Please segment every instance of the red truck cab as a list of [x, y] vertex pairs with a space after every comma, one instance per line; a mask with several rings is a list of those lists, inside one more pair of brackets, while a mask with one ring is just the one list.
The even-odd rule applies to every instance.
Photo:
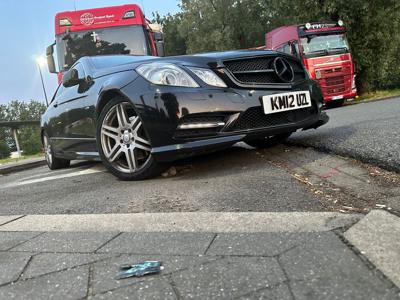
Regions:
[[[63, 72], [67, 71], [80, 57], [87, 56], [114, 54], [147, 55], [160, 56], [164, 56], [164, 47], [163, 36], [161, 32], [161, 28], [156, 26], [158, 24], [150, 24], [146, 19], [140, 7], [134, 4], [127, 5], [63, 12], [57, 13], [55, 17], [55, 43], [47, 47], [46, 53], [49, 70], [52, 73], [57, 73], [59, 82], [61, 81]], [[55, 45], [58, 65], [58, 72], [55, 64], [53, 54]]]
[[350, 48], [345, 35], [346, 30], [341, 20], [337, 24], [323, 23], [309, 23], [302, 25], [292, 25], [279, 27], [266, 34], [266, 48], [292, 54], [301, 59], [311, 78], [318, 82], [323, 92], [325, 104], [333, 101], [340, 105], [347, 99], [353, 98], [357, 96], [357, 92], [355, 84], [355, 68]]

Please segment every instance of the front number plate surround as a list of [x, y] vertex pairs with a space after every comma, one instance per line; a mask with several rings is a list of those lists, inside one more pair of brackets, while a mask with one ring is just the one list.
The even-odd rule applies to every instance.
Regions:
[[262, 96], [262, 101], [264, 114], [271, 114], [280, 112], [293, 110], [305, 108], [311, 106], [311, 97], [309, 91], [295, 91], [297, 92], [280, 93]]

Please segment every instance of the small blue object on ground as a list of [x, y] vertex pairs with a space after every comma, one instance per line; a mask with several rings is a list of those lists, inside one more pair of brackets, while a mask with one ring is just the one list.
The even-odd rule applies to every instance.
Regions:
[[159, 273], [163, 268], [161, 262], [157, 261], [146, 261], [137, 264], [129, 265], [124, 265], [120, 266], [120, 272], [116, 277], [116, 279], [122, 279], [132, 277], [140, 277], [149, 274]]

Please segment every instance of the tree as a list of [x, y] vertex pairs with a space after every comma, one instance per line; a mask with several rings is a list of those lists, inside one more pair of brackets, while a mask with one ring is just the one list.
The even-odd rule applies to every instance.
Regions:
[[[45, 112], [46, 107], [43, 103], [31, 100], [30, 102], [12, 101], [7, 105], [0, 106], [0, 120], [11, 121], [23, 121], [40, 120], [40, 116]], [[19, 128], [18, 132], [19, 134], [20, 145], [25, 154], [34, 154], [41, 151], [41, 147], [40, 130], [39, 126], [27, 126]], [[0, 137], [5, 137], [1, 139], [8, 146], [14, 142], [11, 136], [11, 130], [3, 128], [0, 132]]]
[[265, 45], [265, 33], [279, 26], [311, 22], [344, 20], [348, 31], [348, 37], [356, 63], [357, 71], [358, 86], [362, 91], [367, 90], [400, 86], [400, 0], [376, 0], [372, 1], [356, 0], [351, 1], [345, 0], [182, 0], [181, 12], [160, 19], [163, 23], [168, 54], [180, 54], [250, 48], [256, 46]]
[[0, 140], [0, 159], [7, 158], [10, 156], [11, 151], [9, 145], [4, 141], [6, 140]]

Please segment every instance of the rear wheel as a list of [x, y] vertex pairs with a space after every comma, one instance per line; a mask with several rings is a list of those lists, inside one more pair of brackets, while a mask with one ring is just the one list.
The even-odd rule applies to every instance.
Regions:
[[45, 134], [43, 137], [43, 143], [45, 155], [46, 162], [48, 166], [51, 170], [66, 168], [70, 166], [70, 160], [68, 160], [60, 158], [55, 157], [48, 136]]
[[264, 148], [271, 147], [278, 144], [284, 143], [289, 137], [292, 133], [292, 132], [288, 133], [280, 134], [277, 135], [265, 137], [264, 138], [252, 139], [244, 142], [249, 145], [256, 148]]
[[114, 175], [122, 180], [140, 180], [155, 176], [161, 173], [167, 167], [156, 162], [151, 153], [152, 148], [151, 143], [143, 127], [142, 122], [134, 109], [133, 105], [121, 97], [114, 97], [103, 109], [99, 117], [97, 128], [97, 144], [100, 156], [106, 168]]

